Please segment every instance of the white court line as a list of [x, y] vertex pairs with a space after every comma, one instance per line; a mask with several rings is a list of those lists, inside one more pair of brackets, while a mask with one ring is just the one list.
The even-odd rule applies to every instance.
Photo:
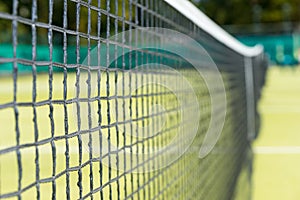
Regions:
[[258, 147], [253, 147], [253, 150], [254, 154], [300, 154], [300, 146], [256, 146]]
[[259, 107], [259, 111], [263, 113], [300, 113], [300, 108], [299, 106], [295, 107], [291, 106], [264, 106], [260, 108]]

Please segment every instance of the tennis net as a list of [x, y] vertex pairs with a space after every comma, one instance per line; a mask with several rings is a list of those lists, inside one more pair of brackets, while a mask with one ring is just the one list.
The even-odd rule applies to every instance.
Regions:
[[237, 188], [242, 188], [242, 200], [250, 196], [251, 156], [250, 143], [258, 134], [259, 122], [256, 107], [264, 81], [266, 62], [261, 47], [248, 48], [242, 45], [215, 24], [189, 2], [185, 0], [49, 0], [20, 0], [6, 1], [2, 0], [0, 10], [1, 39], [0, 56], [0, 199], [7, 199], [212, 199], [233, 199], [240, 195]]

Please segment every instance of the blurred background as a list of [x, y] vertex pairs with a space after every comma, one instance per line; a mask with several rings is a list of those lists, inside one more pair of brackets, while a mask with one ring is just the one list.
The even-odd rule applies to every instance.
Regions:
[[231, 0], [227, 1], [219, 0], [194, 0], [193, 2], [206, 14], [230, 33], [234, 35], [239, 40], [245, 44], [252, 45], [259, 43], [263, 45], [270, 59], [271, 65], [294, 66], [298, 64], [300, 60], [300, 0]]
[[[254, 157], [252, 183], [252, 200], [280, 200], [284, 199], [291, 200], [300, 200], [300, 194], [300, 115], [300, 0], [191, 0], [198, 8], [244, 44], [252, 46], [262, 44], [269, 59], [269, 66], [265, 88], [261, 91], [262, 97], [259, 107], [259, 111], [261, 115], [261, 126], [258, 138], [253, 144]], [[31, 59], [31, 49], [32, 31], [30, 26], [20, 22], [18, 26], [18, 58]], [[0, 22], [2, 31], [0, 33], [0, 44], [4, 46], [0, 50], [0, 55], [7, 58], [11, 58], [13, 54], [13, 47], [11, 43], [11, 20], [1, 18]], [[37, 28], [37, 60], [47, 60], [49, 55], [48, 38], [39, 36], [48, 34], [48, 29]], [[54, 32], [53, 50], [53, 62], [63, 63], [63, 50], [61, 46], [63, 39], [63, 33]], [[76, 64], [76, 37], [69, 35], [68, 40], [68, 46], [66, 50], [68, 55], [67, 64]], [[54, 9], [53, 24], [63, 28], [63, 21], [61, 17], [63, 13], [63, 1], [55, 0]], [[30, 19], [32, 0], [21, 0], [17, 11], [21, 17]], [[69, 30], [76, 30], [76, 18], [71, 16], [76, 12], [76, 4], [73, 2], [68, 4]], [[48, 23], [48, 13], [43, 11], [48, 10], [48, 1], [39, 0], [39, 5], [45, 9], [38, 9], [39, 21]], [[79, 32], [87, 33], [87, 8], [81, 8]], [[12, 9], [12, 1], [1, 0], [0, 5], [0, 12], [9, 13]], [[2, 64], [0, 71], [11, 72], [13, 66], [9, 64]], [[80, 59], [84, 59], [88, 48], [80, 48]], [[107, 21], [104, 15], [100, 25], [105, 27]], [[88, 40], [80, 39], [81, 45], [86, 44]], [[105, 10], [106, 2], [102, 1], [101, 7]], [[92, 29], [90, 34], [97, 34], [97, 29]], [[113, 36], [115, 30], [112, 25], [110, 32]], [[106, 33], [104, 28], [100, 35], [105, 37]], [[130, 19], [126, 8], [125, 19]], [[20, 71], [29, 69], [20, 65]], [[39, 70], [48, 70], [48, 68], [39, 67]], [[112, 3], [112, 13], [116, 9]], [[135, 14], [133, 9], [132, 17], [134, 21]], [[90, 15], [98, 15], [95, 11]], [[96, 41], [90, 45], [96, 45]], [[119, 9], [120, 15], [123, 10]]]
[[253, 185], [252, 190], [252, 199], [257, 200], [264, 200], [268, 199], [277, 200], [285, 199], [290, 200], [295, 200], [300, 199], [300, 174], [299, 170], [300, 166], [300, 72], [299, 68], [300, 56], [300, 0], [295, 0], [195, 0], [192, 2], [207, 15], [243, 43], [249, 45], [253, 45], [258, 43], [263, 45], [269, 59], [269, 68], [267, 74], [266, 84], [262, 92], [262, 98], [259, 105], [259, 111], [261, 115], [261, 126], [258, 139], [253, 144], [254, 160], [252, 181]]

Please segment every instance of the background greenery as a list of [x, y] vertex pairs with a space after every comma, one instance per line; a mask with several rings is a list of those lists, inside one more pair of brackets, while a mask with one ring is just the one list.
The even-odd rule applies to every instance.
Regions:
[[223, 25], [226, 24], [249, 24], [255, 22], [268, 23], [272, 22], [293, 21], [299, 21], [300, 17], [300, 0], [226, 0], [193, 0], [191, 1], [202, 10], [202, 11], [219, 24]]
[[[89, 11], [88, 6], [83, 6], [84, 2], [87, 3], [87, 1], [82, 1], [80, 4], [80, 9], [78, 10], [77, 7], [80, 3], [68, 0], [66, 3], [67, 16], [66, 25], [65, 25], [68, 30], [77, 30], [82, 33], [88, 33], [94, 36], [98, 36], [98, 30], [97, 21], [99, 16], [101, 28], [99, 33], [102, 37], [106, 36], [107, 22], [109, 20], [111, 24], [109, 28], [112, 36], [116, 32], [115, 27], [116, 17], [123, 18], [128, 21], [135, 21], [135, 15], [136, 9], [131, 6], [129, 9], [129, 1], [117, 0], [105, 1], [101, 1], [100, 5], [98, 5], [98, 0], [91, 0], [91, 5], [92, 7]], [[49, 19], [49, 1], [45, 0], [37, 0], [37, 21], [42, 23], [49, 24], [49, 20], [52, 20], [52, 25], [60, 27], [64, 27], [64, 2], [63, 0], [53, 0], [53, 15], [52, 19]], [[31, 20], [32, 20], [32, 0], [18, 0], [18, 16]], [[11, 43], [11, 28], [12, 24], [10, 20], [0, 18], [1, 30], [7, 30], [5, 31], [1, 31], [0, 36], [0, 43]], [[18, 23], [18, 34], [22, 37], [18, 39], [24, 43], [31, 44], [31, 26]], [[13, 10], [13, 0], [0, 0], [0, 12], [8, 14], [12, 14]], [[37, 39], [39, 44], [47, 44], [47, 37], [38, 37]], [[37, 29], [37, 35], [47, 35], [47, 29]], [[115, 16], [108, 19], [106, 14], [102, 14], [108, 11]], [[117, 22], [117, 26], [121, 31], [122, 23], [119, 19]], [[62, 43], [62, 35], [59, 37], [54, 37]], [[128, 24], [125, 24], [125, 29], [128, 29]], [[90, 23], [91, 25], [90, 30], [87, 29]], [[101, 12], [97, 12], [96, 8], [101, 10]], [[88, 15], [91, 16], [89, 21]], [[76, 23], [77, 19], [80, 23]], [[78, 24], [78, 27], [75, 26]]]

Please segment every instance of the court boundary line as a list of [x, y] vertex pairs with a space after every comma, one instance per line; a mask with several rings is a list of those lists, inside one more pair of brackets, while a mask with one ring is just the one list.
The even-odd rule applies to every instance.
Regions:
[[254, 154], [299, 154], [300, 156], [300, 146], [257, 146], [252, 148]]

